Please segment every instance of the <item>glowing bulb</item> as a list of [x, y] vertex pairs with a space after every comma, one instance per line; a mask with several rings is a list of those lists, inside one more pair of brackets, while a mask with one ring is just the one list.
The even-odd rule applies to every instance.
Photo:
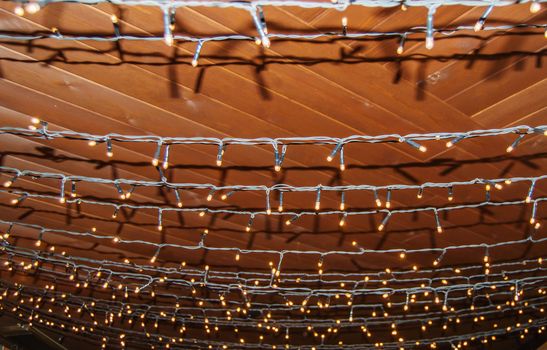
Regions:
[[217, 159], [216, 164], [219, 168], [222, 164], [222, 160]]
[[19, 16], [24, 16], [25, 12], [24, 8], [22, 6], [18, 5], [14, 8], [14, 13]]
[[425, 47], [429, 50], [433, 49], [434, 45], [434, 41], [433, 37], [428, 37], [427, 36], [426, 41]]
[[536, 13], [540, 11], [541, 9], [541, 5], [540, 3], [536, 1], [532, 1], [532, 2], [530, 6], [530, 12], [532, 13]]
[[348, 21], [347, 17], [343, 17], [342, 20], [342, 26], [347, 27], [348, 23]]
[[474, 31], [477, 32], [481, 30], [483, 25], [481, 21], [478, 21], [474, 26]]
[[380, 224], [378, 227], [378, 231], [382, 231], [384, 229], [385, 225], [384, 224]]
[[198, 60], [194, 59], [193, 59], [191, 63], [191, 64], [193, 67], [197, 67], [198, 65]]
[[14, 183], [10, 180], [6, 181], [3, 183], [3, 186], [7, 188], [8, 187], [9, 187]]
[[315, 210], [319, 210], [320, 208], [320, 201], [316, 201], [315, 204]]
[[154, 166], [158, 166], [159, 164], [159, 160], [157, 158], [153, 158], [155, 159], [152, 159], [152, 165]]
[[276, 164], [274, 168], [276, 172], [279, 172], [281, 170], [281, 166], [277, 164]]
[[88, 146], [92, 147], [96, 145], [97, 144], [96, 141], [92, 140], [91, 139], [88, 143]]
[[170, 47], [172, 46], [174, 41], [173, 36], [171, 33], [165, 33], [164, 37], [164, 41], [166, 45]]
[[442, 233], [443, 231], [443, 230], [441, 226], [437, 226], [437, 231], [438, 233]]
[[428, 149], [424, 146], [423, 145], [419, 146], [419, 151], [424, 152], [428, 151], [426, 150]]
[[403, 53], [404, 49], [402, 45], [399, 45], [396, 51], [398, 55], [401, 55]]
[[377, 206], [380, 207], [382, 206], [382, 204], [381, 200], [377, 198], [375, 201]]
[[36, 2], [32, 2], [25, 5], [25, 11], [29, 13], [29, 14], [33, 14], [37, 13], [40, 9], [40, 5]]

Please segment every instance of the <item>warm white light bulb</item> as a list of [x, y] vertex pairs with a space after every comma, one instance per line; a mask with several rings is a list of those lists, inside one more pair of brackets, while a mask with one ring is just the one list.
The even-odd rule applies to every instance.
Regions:
[[433, 37], [427, 37], [426, 40], [425, 47], [429, 50], [433, 49], [434, 45], [434, 41]]
[[24, 8], [22, 6], [18, 5], [14, 8], [14, 13], [19, 16], [24, 16], [25, 12]]
[[532, 2], [530, 6], [530, 12], [532, 13], [536, 13], [540, 11], [541, 9], [541, 5], [540, 3], [536, 1], [532, 1]]

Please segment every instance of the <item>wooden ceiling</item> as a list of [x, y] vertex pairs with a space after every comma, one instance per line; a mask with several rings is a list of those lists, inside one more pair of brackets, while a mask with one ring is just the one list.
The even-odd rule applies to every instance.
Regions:
[[[47, 120], [49, 129], [105, 134], [220, 137], [262, 137], [375, 135], [457, 131], [545, 124], [547, 80], [544, 29], [525, 28], [502, 32], [468, 31], [436, 36], [434, 50], [426, 50], [421, 35], [408, 38], [403, 55], [396, 55], [399, 38], [330, 40], [273, 40], [268, 50], [247, 41], [207, 42], [202, 49], [198, 68], [191, 65], [196, 43], [177, 43], [170, 48], [162, 42], [138, 41], [102, 42], [47, 39], [28, 41], [0, 40], [0, 126], [28, 127], [31, 116]], [[287, 228], [282, 217], [256, 218], [251, 233], [245, 232], [248, 216], [165, 215], [163, 232], [156, 231], [156, 215], [149, 212], [124, 213], [114, 220], [110, 209], [91, 205], [78, 209], [54, 201], [29, 199], [17, 208], [8, 203], [15, 196], [2, 192], [2, 219], [86, 232], [94, 226], [100, 234], [116, 232], [121, 238], [194, 245], [201, 239], [204, 228], [210, 230], [205, 240], [210, 246], [255, 249], [352, 250], [352, 242], [369, 249], [414, 249], [517, 240], [527, 237], [533, 228], [528, 224], [530, 206], [461, 210], [442, 217], [444, 232], [436, 235], [433, 215], [403, 215], [392, 218], [386, 232], [376, 232], [383, 215], [350, 218], [344, 229], [338, 226], [338, 215], [302, 219]], [[512, 154], [504, 152], [515, 136], [505, 136], [467, 140], [447, 150], [443, 142], [427, 142], [428, 152], [422, 153], [405, 144], [351, 145], [345, 148], [346, 170], [326, 161], [331, 146], [290, 146], [281, 173], [274, 172], [271, 146], [234, 146], [227, 149], [222, 167], [215, 166], [216, 148], [209, 146], [180, 146], [172, 149], [167, 177], [173, 182], [209, 183], [216, 185], [270, 185], [282, 183], [298, 186], [361, 184], [380, 185], [454, 181], [517, 176], [538, 176], [545, 173], [547, 142], [543, 135], [528, 136]], [[2, 166], [47, 172], [98, 177], [158, 180], [158, 172], [150, 163], [155, 147], [151, 145], [114, 143], [114, 157], [106, 158], [104, 146], [90, 147], [85, 142], [70, 140], [48, 140], [3, 134], [0, 138]], [[0, 31], [23, 34], [46, 32], [56, 27], [60, 33], [79, 35], [110, 35], [113, 30], [111, 15], [117, 15], [123, 34], [163, 35], [162, 13], [155, 8], [111, 5], [50, 4], [37, 13], [21, 17], [14, 14], [14, 2], [0, 3]], [[270, 33], [304, 33], [339, 31], [342, 16], [348, 17], [349, 31], [399, 31], [425, 24], [426, 9], [373, 8], [351, 7], [344, 12], [324, 9], [264, 7]], [[175, 32], [198, 36], [233, 34], [257, 35], [249, 14], [241, 10], [192, 7], [177, 10]], [[145, 246], [122, 246], [110, 241], [56, 235], [47, 242], [75, 256], [148, 263], [155, 250]], [[267, 271], [272, 256], [251, 254], [236, 262], [233, 253], [182, 252], [165, 248], [157, 260], [160, 265], [184, 261], [190, 266], [229, 270]], [[395, 254], [378, 254], [370, 258], [331, 257], [324, 261], [326, 271], [374, 271], [432, 265], [433, 254], [416, 254], [402, 260]], [[207, 191], [185, 191], [185, 207], [264, 208], [264, 196], [252, 193], [239, 193], [222, 202], [217, 194], [207, 203]], [[441, 6], [435, 17], [436, 29], [474, 24], [485, 10], [481, 7]], [[528, 4], [495, 8], [487, 24], [546, 23], [545, 10], [531, 15]], [[447, 206], [446, 191], [433, 189], [419, 202], [410, 190], [394, 193], [393, 207]], [[493, 261], [504, 262], [545, 256], [546, 244], [501, 248], [490, 253]], [[131, 198], [135, 203], [176, 204], [173, 192], [139, 188]], [[47, 194], [59, 193], [58, 181], [21, 178], [15, 188]], [[96, 184], [78, 186], [79, 196], [117, 201], [117, 194], [113, 186]], [[295, 256], [283, 261], [283, 271], [316, 272], [317, 256]], [[525, 184], [514, 184], [492, 194], [494, 201], [523, 200], [529, 187]], [[480, 264], [484, 251], [468, 250], [448, 255], [446, 265]], [[455, 188], [455, 203], [476, 203], [484, 200], [484, 187]], [[314, 194], [292, 194], [285, 196], [285, 209], [313, 209]], [[347, 193], [348, 208], [374, 208], [374, 199], [366, 193]], [[36, 232], [19, 228], [15, 244], [31, 248]], [[4, 280], [43, 285], [41, 279], [1, 273]], [[338, 208], [339, 196], [324, 193], [321, 208]], [[547, 189], [540, 181], [535, 196], [544, 196]], [[533, 234], [535, 238], [545, 237], [545, 224]], [[546, 206], [538, 206], [538, 218], [546, 217]]]

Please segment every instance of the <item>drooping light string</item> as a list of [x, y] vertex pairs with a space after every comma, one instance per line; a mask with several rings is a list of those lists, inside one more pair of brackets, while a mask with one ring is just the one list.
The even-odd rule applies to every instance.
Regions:
[[533, 180], [531, 183], [531, 184], [526, 197], [525, 200], [526, 203], [530, 203], [532, 200], [534, 190], [536, 182], [536, 181]]
[[455, 144], [463, 140], [468, 136], [464, 135], [460, 135], [451, 140], [446, 143], [446, 147], [449, 148], [453, 147]]
[[201, 40], [199, 41], [198, 41], [195, 52], [191, 63], [193, 67], [197, 67], [198, 65], [198, 61], [201, 50], [204, 43], [205, 42]]
[[[163, 137], [146, 135], [136, 136], [113, 134], [100, 136], [71, 131], [31, 130], [22, 128], [0, 127], [0, 134], [11, 134], [21, 136], [46, 138], [50, 140], [57, 138], [66, 138], [72, 140], [86, 140], [94, 143], [98, 141], [107, 143], [107, 149], [112, 149], [111, 140], [123, 142], [140, 142], [156, 144], [160, 141], [163, 145], [188, 144], [216, 145], [219, 149], [217, 156], [217, 164], [222, 164], [222, 155], [227, 144], [251, 146], [269, 144], [274, 147], [274, 152], [278, 145], [305, 144], [319, 145], [332, 144], [340, 147], [353, 143], [390, 143], [394, 141], [404, 142], [423, 152], [427, 151], [426, 147], [418, 144], [417, 140], [422, 141], [433, 140], [437, 141], [442, 140], [453, 139], [447, 146], [450, 147], [464, 138], [474, 138], [498, 136], [508, 134], [529, 134], [533, 133], [547, 135], [547, 126], [532, 127], [523, 125], [514, 127], [501, 129], [476, 130], [464, 132], [450, 133], [444, 132], [440, 133], [414, 134], [405, 135], [391, 134], [373, 136], [355, 135], [344, 138], [318, 137], [306, 137], [278, 138], [274, 139], [268, 138], [247, 139], [235, 138], [206, 138], [196, 137], [192, 138], [180, 137]], [[330, 156], [334, 157], [335, 153]]]
[[112, 22], [114, 30], [114, 34], [116, 37], [120, 37], [121, 35], [119, 23], [119, 20], [117, 16], [113, 14], [112, 14], [110, 18]]
[[218, 167], [222, 166], [222, 157], [224, 154], [226, 145], [221, 141], [218, 146], [218, 150], [216, 160], [216, 164]]
[[398, 55], [402, 55], [404, 51], [404, 46], [406, 39], [407, 35], [406, 33], [402, 35], [401, 35], [398, 47], [397, 46], [397, 51], [396, 51]]
[[268, 31], [264, 13], [262, 6], [257, 6], [257, 11], [259, 18], [261, 26], [262, 27], [265, 34], [268, 34]]
[[421, 152], [426, 152], [427, 150], [428, 149], [424, 146], [419, 144], [413, 140], [408, 138], [401, 138], [400, 142], [405, 142], [411, 146], [417, 149]]
[[168, 169], [169, 165], [169, 154], [170, 146], [168, 143], [165, 147], [163, 159], [162, 163], [162, 167], [164, 170]]
[[435, 210], [433, 210], [435, 218], [436, 224], [436, 229], [438, 233], [442, 233], [443, 231], [440, 221], [439, 214], [438, 216], [438, 212], [435, 208]]
[[270, 199], [270, 190], [266, 191], [266, 214], [269, 215], [272, 213]]
[[252, 225], [254, 221], [254, 215], [250, 215], [248, 223], [246, 227], [246, 232], [250, 232], [252, 228]]
[[163, 212], [160, 208], [160, 210], [158, 210], [158, 220], [157, 229], [158, 231], [162, 231], [163, 229], [162, 216]]
[[283, 212], [284, 207], [283, 206], [283, 196], [284, 192], [283, 191], [279, 191], [278, 208], [278, 212]]
[[281, 151], [279, 154], [277, 145], [274, 145], [274, 162], [275, 160], [274, 169], [277, 172], [281, 171], [281, 167], [285, 157], [288, 146], [285, 144], [281, 146]]
[[314, 209], [317, 211], [319, 211], [321, 206], [321, 185], [319, 185], [316, 194], [316, 196]]
[[385, 227], [386, 226], [388, 221], [392, 214], [390, 213], [392, 212], [388, 212], [378, 227], [378, 231], [383, 231]]
[[163, 13], [164, 35], [164, 40], [165, 44], [169, 47], [173, 46], [174, 40], [174, 39], [171, 27], [172, 25], [172, 20], [173, 14], [170, 7], [164, 7], [163, 9]]
[[66, 178], [63, 177], [61, 180], [60, 189], [59, 198], [59, 202], [61, 203], [65, 203], [66, 201], [65, 194], [65, 190]]
[[177, 207], [182, 208], [183, 204], [183, 203], [181, 199], [181, 195], [180, 197], [179, 191], [178, 189], [174, 189], [174, 191], [177, 203]]
[[511, 145], [507, 147], [506, 152], [510, 153], [511, 152], [518, 146], [521, 141], [526, 135], [527, 134], [520, 134]]
[[494, 3], [491, 4], [491, 5], [487, 7], [487, 8], [483, 14], [476, 23], [474, 27], [474, 31], [477, 32], [481, 30], [484, 26], [486, 20], [492, 11], [494, 7]]
[[257, 39], [257, 43], [262, 45], [263, 47], [268, 48], [270, 47], [270, 40], [267, 35], [264, 29], [266, 29], [265, 28], [261, 22], [257, 14], [259, 10], [258, 11], [259, 6], [253, 5], [250, 11], [251, 16], [257, 30], [260, 39]]
[[124, 200], [127, 197], [123, 190], [118, 182], [114, 182], [114, 186], [119, 195], [120, 199]]
[[107, 149], [106, 154], [109, 158], [113, 157], [113, 153], [112, 142], [110, 138], [106, 138], [105, 143], [106, 141], [106, 147]]
[[341, 211], [345, 211], [346, 210], [345, 199], [345, 193], [346, 192], [342, 191], [340, 193], [340, 204], [339, 208]]
[[428, 8], [427, 20], [427, 24], [425, 47], [429, 50], [433, 49], [434, 43], [434, 37], [433, 18], [437, 8], [436, 6], [432, 6]]
[[19, 175], [19, 173], [16, 173], [11, 179], [4, 182], [3, 185], [6, 188], [8, 188], [12, 186], [14, 182], [18, 179]]
[[159, 160], [161, 152], [162, 144], [161, 142], [158, 142], [154, 155], [151, 162], [153, 166], [157, 167], [159, 164]]

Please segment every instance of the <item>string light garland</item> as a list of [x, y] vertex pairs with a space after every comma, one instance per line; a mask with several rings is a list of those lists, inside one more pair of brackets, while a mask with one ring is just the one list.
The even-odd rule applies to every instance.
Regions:
[[256, 216], [286, 216], [290, 218], [285, 221], [285, 225], [290, 225], [303, 216], [318, 216], [333, 215], [338, 216], [342, 215], [345, 219], [349, 216], [366, 216], [380, 214], [385, 214], [384, 218], [378, 227], [378, 231], [383, 231], [389, 220], [394, 214], [433, 213], [435, 217], [436, 229], [438, 232], [442, 232], [438, 215], [439, 212], [448, 212], [457, 210], [478, 208], [486, 206], [498, 207], [519, 205], [527, 203], [533, 203], [533, 208], [530, 222], [536, 229], [541, 226], [540, 222], [536, 220], [537, 204], [547, 200], [547, 197], [539, 197], [531, 200], [530, 191], [525, 200], [492, 202], [488, 195], [488, 190], [486, 201], [478, 203], [457, 205], [441, 207], [420, 207], [405, 209], [382, 209], [346, 211], [335, 210], [327, 211], [294, 211], [274, 212], [249, 210], [215, 209], [207, 207], [182, 208], [180, 207], [168, 207], [156, 205], [136, 205], [124, 203], [116, 203], [78, 198], [66, 199], [64, 196], [58, 197], [50, 195], [38, 194], [22, 191], [1, 189], [0, 193], [9, 193], [18, 195], [22, 198], [57, 199], [62, 204], [87, 204], [113, 207], [113, 211], [112, 218], [116, 218], [120, 208], [138, 210], [154, 210], [157, 214], [157, 227], [160, 232], [163, 227], [162, 220], [163, 214], [168, 212], [191, 213], [197, 213], [202, 217], [206, 214], [224, 214], [248, 216], [250, 221], [247, 225], [249, 231], [253, 221]]
[[[517, 323], [516, 328], [520, 327], [521, 323]], [[89, 327], [91, 331], [93, 331], [95, 327], [91, 326], [92, 327]], [[512, 326], [505, 330], [507, 331], [511, 331]], [[17, 292], [19, 300], [20, 298], [21, 300], [20, 295], [20, 294], [21, 293]], [[24, 303], [19, 306], [21, 307], [25, 307]], [[528, 323], [532, 323], [533, 321], [529, 319], [528, 322]], [[474, 340], [474, 336], [472, 334], [471, 339], [472, 340]], [[146, 332], [148, 338], [150, 338], [150, 337], [148, 334], [150, 333]], [[97, 328], [99, 328], [100, 327], [97, 323]], [[129, 334], [131, 334], [132, 332], [130, 329]], [[138, 334], [133, 333], [136, 337]], [[159, 337], [160, 342], [161, 341], [161, 337]], [[41, 310], [38, 310], [36, 311], [41, 312]], [[541, 318], [540, 320], [537, 322], [541, 322]], [[112, 324], [109, 325], [111, 326], [110, 329], [112, 326]], [[124, 338], [124, 336], [122, 336], [120, 337]], [[110, 314], [113, 315], [113, 313]], [[123, 333], [121, 334], [126, 334], [124, 333]], [[310, 348], [308, 347], [307, 347], [305, 348]], [[534, 307], [533, 305], [532, 308]], [[14, 305], [13, 303], [12, 305]], [[542, 308], [541, 310], [543, 310]], [[482, 315], [481, 317], [483, 317]], [[496, 328], [495, 326], [494, 328]], [[313, 348], [312, 346], [311, 348]]]
[[[527, 136], [547, 134], [547, 126], [482, 130], [454, 133], [367, 136], [357, 135], [346, 138], [315, 137], [269, 139], [170, 138], [153, 136], [95, 135], [70, 131], [51, 131], [46, 122], [34, 118], [29, 129], [2, 127], [0, 133], [51, 140], [60, 138], [86, 142], [91, 146], [104, 145], [107, 158], [115, 157], [117, 144], [123, 142], [149, 143], [154, 146], [149, 163], [160, 170], [160, 182], [117, 178], [109, 179], [0, 167], [6, 179], [0, 192], [8, 196], [14, 206], [23, 208], [39, 199], [59, 203], [110, 207], [113, 221], [126, 208], [157, 217], [152, 224], [160, 231], [171, 230], [169, 213], [193, 213], [202, 216], [220, 213], [244, 216], [243, 230], [251, 232], [259, 216], [275, 216], [292, 223], [304, 216], [332, 215], [340, 218], [340, 226], [351, 225], [351, 216], [382, 215], [378, 231], [387, 230], [394, 215], [424, 213], [431, 217], [432, 231], [443, 232], [441, 213], [475, 208], [520, 206], [531, 210], [526, 237], [517, 240], [412, 248], [368, 249], [355, 242], [347, 249], [257, 249], [208, 245], [206, 229], [197, 243], [181, 244], [125, 237], [95, 228], [72, 230], [9, 220], [0, 220], [3, 230], [0, 240], [0, 273], [15, 276], [33, 276], [46, 286], [0, 283], [0, 305], [22, 320], [49, 330], [77, 336], [86, 335], [102, 347], [130, 347], [137, 344], [151, 348], [252, 348], [349, 349], [452, 346], [458, 348], [475, 341], [493, 340], [506, 332], [517, 331], [524, 335], [534, 327], [544, 331], [546, 298], [543, 288], [546, 278], [543, 257], [501, 260], [496, 258], [497, 248], [525, 246], [540, 249], [547, 241], [540, 230], [542, 216], [537, 213], [545, 199], [537, 188], [547, 176], [498, 178], [406, 185], [292, 186], [285, 184], [269, 186], [217, 186], [212, 184], [174, 183], [167, 181], [161, 170], [174, 166], [169, 156], [178, 144], [212, 145], [218, 167], [230, 145], [254, 146], [267, 144], [273, 148], [273, 169], [281, 171], [287, 150], [298, 145], [331, 146], [327, 161], [339, 158], [341, 171], [346, 168], [344, 153], [350, 143], [403, 143], [423, 152], [427, 150], [424, 143], [442, 141], [448, 148], [474, 138], [508, 135], [516, 136], [502, 151], [511, 153]], [[140, 245], [151, 253], [122, 261], [90, 258], [58, 251], [54, 245], [58, 235], [92, 243], [109, 242], [113, 245]], [[228, 271], [218, 266], [189, 267], [186, 261], [168, 261], [163, 251], [180, 248], [185, 254], [192, 251], [230, 253], [237, 262], [243, 255], [269, 256], [264, 265]], [[255, 192], [264, 197], [263, 209], [218, 209], [210, 206], [184, 207], [185, 191], [204, 191], [204, 203], [217, 199], [225, 200], [239, 192]], [[447, 204], [457, 200], [464, 187], [479, 191], [486, 198], [484, 202], [420, 207], [394, 207], [399, 191], [413, 191], [418, 199], [440, 190], [446, 194]], [[397, 266], [350, 272], [334, 270], [325, 259], [334, 255], [351, 259], [370, 258], [375, 254], [390, 254]], [[162, 187], [174, 192], [175, 204], [136, 204], [125, 200], [138, 193], [140, 187]], [[523, 199], [497, 202], [490, 200], [494, 190], [520, 181]], [[449, 323], [475, 323], [484, 331], [465, 334], [443, 333], [438, 337], [428, 337], [428, 328], [445, 332]], [[24, 190], [27, 178], [56, 180], [59, 192], [45, 194]], [[317, 267], [301, 271], [285, 269], [288, 255], [305, 255], [317, 259]], [[282, 203], [291, 192], [310, 193], [310, 210], [292, 210]], [[367, 192], [371, 195], [370, 211], [348, 208], [346, 194], [357, 191]], [[89, 199], [78, 188], [90, 188], [86, 184], [110, 185], [115, 199]], [[477, 257], [473, 263], [464, 266], [450, 265], [447, 255], [455, 251], [473, 251]], [[253, 17], [262, 41], [269, 35], [261, 8], [253, 8]], [[340, 194], [339, 210], [329, 210], [321, 200], [332, 192]], [[420, 264], [404, 261], [408, 258], [422, 258], [427, 255], [432, 263]], [[406, 334], [410, 328], [421, 330], [420, 340], [414, 340]], [[361, 334], [367, 344], [355, 339], [346, 342], [346, 334]], [[498, 327], [498, 320], [505, 317], [511, 326]], [[77, 251], [85, 248], [67, 245], [64, 249]], [[214, 337], [222, 331], [222, 342]]]
[[[546, 25], [537, 25], [525, 24], [514, 26], [484, 27], [486, 19], [494, 7], [514, 5], [513, 1], [498, 1], [494, 2], [483, 0], [470, 1], [454, 0], [450, 1], [434, 0], [374, 0], [339, 0], [332, 2], [288, 0], [264, 0], [245, 2], [197, 1], [190, 0], [164, 1], [160, 0], [132, 1], [107, 1], [115, 5], [132, 6], [152, 6], [161, 9], [163, 16], [164, 32], [162, 37], [143, 37], [124, 35], [120, 33], [117, 16], [112, 16], [115, 36], [77, 36], [63, 35], [55, 27], [51, 35], [3, 35], [0, 39], [23, 40], [32, 40], [48, 38], [53, 38], [63, 40], [93, 40], [100, 41], [141, 40], [152, 41], [163, 40], [167, 46], [172, 46], [175, 41], [183, 41], [198, 42], [192, 62], [192, 66], [197, 66], [200, 52], [204, 43], [211, 41], [240, 40], [251, 40], [269, 49], [272, 38], [300, 40], [307, 39], [316, 39], [326, 37], [352, 38], [396, 36], [401, 38], [401, 42], [397, 50], [398, 55], [402, 53], [404, 41], [409, 34], [426, 32], [426, 41], [425, 45], [428, 50], [433, 48], [433, 34], [438, 33], [448, 35], [464, 30], [488, 30], [505, 31], [519, 27], [538, 28], [544, 28]], [[379, 32], [349, 33], [347, 17], [343, 17], [340, 33], [292, 34], [283, 34], [269, 33], [263, 10], [264, 7], [299, 7], [309, 9], [335, 9], [343, 12], [351, 6], [376, 7], [382, 8], [399, 7], [405, 12], [408, 7], [424, 7], [428, 9], [425, 29], [417, 27], [404, 32], [378, 33]], [[175, 19], [176, 9], [184, 7], [204, 7], [225, 9], [230, 8], [243, 10], [249, 13], [251, 22], [256, 26], [257, 36], [235, 35], [198, 38], [173, 34], [175, 27]], [[436, 30], [433, 26], [433, 17], [438, 7], [455, 5], [472, 6], [488, 6], [487, 10], [479, 19], [475, 27], [467, 27], [463, 26], [447, 30]], [[29, 1], [23, 6], [17, 5], [14, 10], [16, 15], [22, 16], [26, 13], [35, 13], [41, 8], [40, 4], [45, 5], [52, 3], [76, 3], [92, 5], [99, 4], [107, 0], [88, 1], [84, 0], [46, 0], [44, 1]], [[536, 13], [542, 8], [538, 1], [532, 0], [530, 8], [531, 13]]]
[[[108, 158], [113, 157], [113, 150], [112, 141], [121, 142], [152, 143], [157, 145], [156, 154], [152, 155], [151, 162], [153, 166], [158, 161], [158, 150], [164, 146], [185, 145], [212, 145], [218, 149], [216, 165], [221, 167], [224, 154], [228, 145], [241, 145], [248, 146], [269, 145], [273, 146], [275, 170], [281, 170], [281, 164], [288, 146], [295, 145], [335, 145], [332, 151], [326, 159], [331, 162], [338, 153], [342, 154], [343, 148], [353, 143], [404, 143], [422, 152], [426, 152], [427, 148], [417, 142], [430, 141], [438, 141], [449, 140], [445, 146], [451, 147], [458, 142], [475, 138], [490, 137], [512, 134], [516, 134], [522, 141], [522, 135], [542, 134], [547, 136], [547, 126], [543, 125], [534, 127], [523, 125], [508, 128], [496, 129], [475, 130], [463, 132], [417, 133], [404, 135], [394, 134], [387, 134], [374, 136], [362, 135], [354, 135], [344, 138], [322, 137], [255, 138], [251, 139], [235, 138], [179, 137], [166, 137], [146, 135], [124, 135], [112, 133], [105, 135], [96, 135], [68, 130], [58, 131], [53, 131], [48, 128], [48, 123], [37, 118], [32, 118], [29, 129], [9, 127], [0, 127], [0, 134], [8, 134], [29, 137], [37, 137], [49, 140], [60, 138], [75, 140], [87, 141], [90, 146], [94, 146], [100, 143], [105, 143]], [[168, 159], [164, 159], [163, 164], [169, 164]], [[513, 144], [511, 151], [519, 144]], [[282, 154], [279, 153], [279, 147], [282, 147]]]
[[[369, 249], [357, 246], [355, 250], [336, 250], [328, 251], [285, 249], [280, 250], [270, 249], [246, 249], [234, 247], [219, 247], [207, 246], [201, 241], [196, 245], [183, 245], [172, 243], [157, 243], [141, 240], [128, 240], [118, 238], [117, 243], [135, 244], [148, 245], [156, 249], [152, 263], [156, 261], [158, 255], [162, 248], [173, 248], [187, 250], [196, 250], [201, 249], [213, 251], [231, 251], [240, 254], [251, 254], [255, 253], [264, 254], [271, 254], [279, 256], [279, 265], [287, 255], [296, 254], [317, 255], [321, 259], [333, 255], [362, 256], [373, 254], [399, 254], [403, 253], [406, 255], [414, 253], [434, 253], [438, 254], [437, 263], [448, 251], [463, 249], [481, 249], [485, 251], [491, 251], [493, 248], [528, 243], [543, 243], [547, 238], [535, 238], [529, 236], [524, 239], [486, 244], [487, 243], [459, 245], [455, 246], [409, 249], [394, 248], [392, 249]], [[41, 225], [1, 220], [0, 223], [12, 226], [14, 225], [36, 229], [43, 234], [48, 232], [72, 236], [91, 237], [97, 239], [112, 240], [118, 236], [101, 235], [90, 232], [76, 231], [51, 228], [48, 228]]]
[[[208, 190], [207, 201], [211, 201], [215, 193], [224, 192], [220, 199], [225, 200], [237, 192], [260, 192], [265, 194], [266, 200], [266, 214], [271, 215], [270, 196], [275, 192], [280, 193], [280, 206], [282, 206], [282, 198], [281, 193], [296, 192], [307, 192], [316, 193], [315, 210], [320, 210], [320, 198], [321, 191], [335, 192], [341, 194], [340, 210], [346, 210], [345, 193], [353, 191], [365, 191], [372, 192], [376, 197], [376, 203], [382, 203], [377, 196], [379, 191], [386, 191], [386, 198], [385, 205], [389, 210], [392, 191], [403, 190], [412, 190], [417, 191], [417, 198], [423, 198], [423, 190], [439, 188], [447, 190], [448, 201], [454, 201], [454, 187], [460, 187], [474, 185], [483, 185], [500, 189], [504, 185], [521, 182], [530, 182], [530, 188], [526, 196], [526, 201], [530, 202], [533, 195], [533, 189], [538, 182], [547, 178], [547, 175], [532, 177], [495, 178], [491, 179], [478, 178], [466, 181], [456, 181], [441, 183], [429, 182], [418, 185], [393, 184], [380, 186], [368, 185], [352, 185], [330, 186], [321, 185], [313, 186], [293, 186], [285, 184], [277, 184], [272, 186], [256, 185], [234, 185], [218, 186], [211, 184], [183, 183], [171, 183], [165, 180], [159, 181], [153, 181], [126, 179], [121, 178], [113, 179], [98, 178], [85, 176], [67, 175], [59, 173], [50, 173], [19, 169], [0, 165], [0, 173], [7, 173], [11, 178], [3, 183], [4, 188], [10, 188], [18, 178], [29, 177], [33, 179], [59, 179], [61, 186], [68, 182], [72, 183], [70, 196], [74, 198], [78, 197], [75, 188], [77, 182], [85, 182], [112, 185], [122, 200], [127, 199], [132, 195], [136, 188], [143, 187], [163, 187], [176, 190], [177, 207], [182, 203], [179, 190]], [[121, 185], [127, 185], [131, 186], [128, 192], [124, 192]], [[65, 193], [64, 189], [60, 189], [60, 193]]]
[[[396, 346], [413, 346], [425, 344], [426, 345], [432, 344], [443, 343], [451, 344], [459, 341], [466, 345], [480, 337], [490, 337], [494, 334], [502, 334], [505, 332], [524, 330], [528, 331], [527, 327], [541, 326], [544, 319], [535, 320], [529, 318], [524, 325], [519, 322], [513, 327], [498, 329], [486, 332], [477, 332], [463, 336], [456, 336], [440, 338], [432, 338], [426, 339], [416, 342], [412, 341], [384, 344], [389, 348]], [[118, 337], [124, 340], [126, 333], [131, 336], [127, 339], [141, 336], [147, 345], [152, 340], [161, 342], [165, 337], [159, 334], [155, 333], [146, 332], [146, 339], [142, 333], [132, 330], [128, 330]], [[276, 348], [276, 345], [264, 344], [241, 344], [225, 342], [222, 348], [235, 347], [235, 348], [262, 347], [266, 345], [272, 348]], [[87, 325], [81, 328], [82, 332], [94, 336], [95, 328], [102, 330], [101, 324], [92, 325], [81, 320], [73, 322], [80, 324], [84, 323]], [[34, 310], [39, 314], [52, 319], [61, 319], [60, 323], [60, 328], [64, 328], [64, 324], [68, 323], [69, 319], [62, 316], [54, 316], [39, 310]], [[15, 306], [15, 303], [7, 302], [5, 303], [13, 307], [13, 311], [24, 310], [26, 314], [33, 315], [33, 313], [26, 305], [22, 304]], [[196, 344], [203, 344], [202, 339], [185, 339], [179, 338], [181, 342], [188, 341], [187, 347], [191, 347], [202, 348]], [[218, 347], [222, 343], [212, 340], [208, 342], [209, 349], [214, 345]], [[111, 325], [105, 331], [115, 330], [119, 332], [124, 331]], [[333, 346], [322, 344], [320, 348], [340, 348], [341, 346]], [[305, 349], [314, 349], [317, 347], [305, 345], [300, 348]], [[378, 347], [378, 345], [368, 344], [365, 348], [371, 348]], [[342, 348], [357, 348], [354, 346], [346, 345]], [[77, 334], [80, 328], [72, 328]], [[153, 345], [150, 345], [153, 350], [157, 343]], [[19, 317], [24, 317], [20, 313]], [[107, 341], [104, 337], [102, 341]], [[359, 348], [364, 348], [361, 344]], [[46, 324], [50, 326], [51, 322]], [[171, 341], [168, 337], [167, 341]]]

